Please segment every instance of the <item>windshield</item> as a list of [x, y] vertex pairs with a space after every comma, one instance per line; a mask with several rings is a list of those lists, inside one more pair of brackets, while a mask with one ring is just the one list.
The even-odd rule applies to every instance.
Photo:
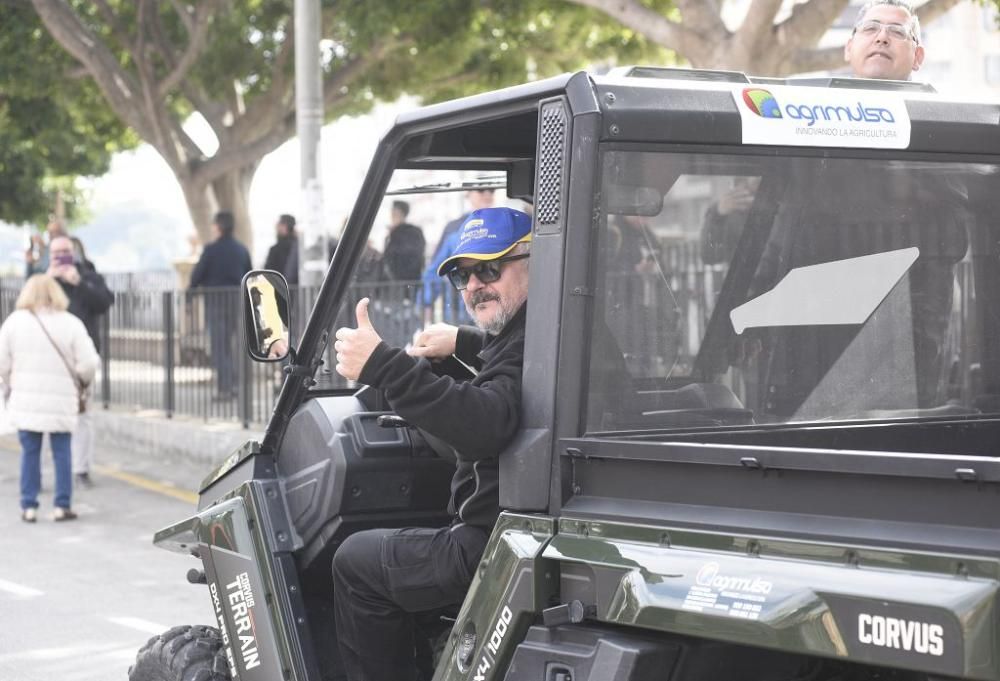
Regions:
[[[485, 170], [396, 169], [369, 232], [366, 246], [353, 271], [350, 286], [330, 330], [331, 339], [339, 327], [354, 327], [356, 303], [362, 298], [369, 297], [368, 315], [379, 336], [391, 346], [405, 348], [416, 333], [428, 325], [441, 322], [456, 325], [473, 323], [460, 294], [446, 279], [437, 275], [437, 267], [456, 247], [459, 227], [471, 210], [495, 206], [505, 206], [531, 210], [523, 202], [506, 195], [506, 174]], [[354, 386], [335, 372], [335, 353], [332, 342], [327, 347], [324, 367], [320, 372], [316, 390]], [[329, 244], [331, 258], [338, 242], [339, 233]], [[306, 299], [299, 308], [309, 310], [313, 301]], [[313, 293], [303, 288], [302, 294]]]
[[1000, 359], [996, 347], [1000, 293], [997, 213], [996, 167], [990, 165], [807, 157], [766, 157], [624, 151], [604, 153], [587, 417], [589, 432], [965, 415], [1000, 412]]

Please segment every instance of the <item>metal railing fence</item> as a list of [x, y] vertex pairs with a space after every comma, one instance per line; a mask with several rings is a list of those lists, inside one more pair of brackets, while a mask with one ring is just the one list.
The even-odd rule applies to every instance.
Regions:
[[[237, 420], [245, 426], [267, 422], [283, 379], [283, 363], [257, 364], [248, 359], [243, 347], [240, 292], [238, 288], [179, 290], [172, 288], [146, 290], [113, 286], [114, 304], [101, 320], [99, 342], [102, 363], [92, 389], [92, 404], [162, 412], [169, 417], [178, 414], [208, 419]], [[368, 313], [383, 339], [395, 345], [405, 345], [424, 324], [457, 317], [447, 311], [462, 301], [456, 292], [447, 293], [447, 304], [423, 305], [420, 282], [380, 282], [354, 285], [334, 326], [354, 325], [354, 303], [365, 295], [371, 299]], [[292, 346], [301, 338], [319, 288], [294, 287], [292, 291]], [[19, 278], [0, 278], [0, 318], [4, 319], [13, 311], [24, 280]], [[332, 370], [333, 349], [328, 348], [320, 379], [325, 386], [346, 387], [349, 383]], [[123, 276], [116, 283], [128, 282]]]
[[[100, 338], [102, 364], [94, 385], [92, 403], [210, 419], [235, 420], [247, 426], [267, 422], [284, 377], [282, 364], [257, 364], [248, 359], [243, 348], [240, 292], [238, 288], [179, 290], [170, 284], [169, 273], [105, 275], [116, 302], [102, 320]], [[697, 244], [678, 244], [661, 252], [663, 271], [640, 275], [608, 274], [605, 311], [632, 369], [649, 372], [671, 371], [669, 366], [656, 367], [665, 361], [664, 347], [673, 346], [679, 370], [689, 370], [724, 274], [724, 267], [703, 264]], [[433, 322], [469, 323], [459, 292], [442, 285], [431, 302], [419, 281], [355, 283], [332, 328], [355, 325], [355, 303], [363, 297], [370, 297], [369, 316], [380, 335], [390, 345], [405, 346], [420, 327]], [[292, 290], [292, 346], [301, 338], [319, 288], [297, 287]], [[0, 319], [11, 313], [23, 283], [22, 278], [0, 278]], [[322, 386], [347, 387], [347, 381], [334, 372], [332, 342], [317, 377]]]

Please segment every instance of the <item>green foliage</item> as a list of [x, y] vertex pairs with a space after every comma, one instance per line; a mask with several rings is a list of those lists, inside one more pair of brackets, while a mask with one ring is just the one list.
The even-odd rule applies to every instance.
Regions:
[[55, 193], [61, 191], [69, 218], [79, 217], [84, 198], [76, 186], [76, 177], [102, 174], [107, 171], [112, 154], [137, 142], [113, 116], [94, 87], [86, 80], [71, 77], [72, 60], [47, 34], [34, 12], [25, 2], [0, 3], [0, 220], [16, 223], [31, 222], [41, 226], [55, 206]]
[[325, 4], [327, 14], [334, 17], [324, 35], [347, 49], [349, 55], [363, 54], [390, 39], [399, 45], [371, 68], [356, 89], [355, 104], [374, 99], [393, 99], [404, 93], [418, 95], [429, 103], [471, 94], [602, 63], [623, 63], [652, 60], [662, 64], [667, 58], [665, 51], [609, 20], [601, 13], [564, 2], [549, 0], [497, 0], [473, 3], [462, 0], [440, 0], [416, 3], [399, 0], [386, 0], [376, 3], [355, 0]]
[[[160, 2], [153, 0], [70, 0], [51, 11], [71, 11], [102, 44], [122, 68], [121, 78], [143, 97], [138, 105], [121, 116], [146, 116], [150, 125], [135, 124], [168, 161], [189, 197], [222, 178], [194, 173], [206, 160], [181, 130], [183, 121], [200, 110], [219, 139], [215, 168], [229, 179], [251, 175], [260, 158], [248, 158], [247, 148], [262, 156], [292, 135], [294, 110], [294, 55], [287, 38], [294, 33], [293, 0], [211, 0]], [[559, 0], [320, 0], [322, 14], [321, 43], [328, 86], [326, 120], [364, 113], [376, 103], [409, 94], [430, 102], [467, 95], [598, 64], [641, 61], [663, 63], [671, 60], [667, 52], [594, 10]], [[183, 79], [161, 96], [159, 89], [199, 32], [184, 20], [216, 7], [209, 23], [198, 17], [198, 27], [208, 27], [203, 46]], [[67, 56], [47, 52], [51, 45], [39, 37], [39, 51], [64, 73], [55, 82], [66, 83]], [[73, 99], [93, 93], [73, 83]], [[30, 94], [47, 98], [53, 94], [42, 87]], [[97, 123], [88, 115], [87, 121], [97, 140]], [[120, 134], [110, 128], [107, 138], [121, 142]], [[673, 0], [652, 0], [668, 9]], [[190, 205], [199, 228], [199, 207]], [[79, 109], [70, 106], [63, 114], [70, 116]]]

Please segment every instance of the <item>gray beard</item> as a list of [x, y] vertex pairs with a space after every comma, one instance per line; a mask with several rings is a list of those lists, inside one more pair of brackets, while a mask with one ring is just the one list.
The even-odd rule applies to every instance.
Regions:
[[501, 308], [497, 315], [488, 323], [479, 323], [477, 320], [477, 326], [488, 334], [494, 336], [498, 335], [513, 317], [516, 311], [509, 310], [501, 301]]
[[[471, 317], [476, 320], [477, 327], [490, 335], [495, 336], [499, 334], [516, 313], [517, 309], [511, 309], [507, 301], [501, 298], [487, 294], [483, 296], [475, 296], [466, 307]], [[499, 310], [492, 320], [484, 323], [475, 318], [475, 306], [488, 300], [497, 300], [499, 304]]]

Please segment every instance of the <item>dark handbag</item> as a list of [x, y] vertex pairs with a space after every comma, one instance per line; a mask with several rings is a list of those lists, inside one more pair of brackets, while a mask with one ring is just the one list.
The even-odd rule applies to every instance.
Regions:
[[39, 317], [31, 310], [32, 315], [36, 320], [46, 336], [59, 355], [70, 374], [71, 377], [77, 390], [78, 402], [78, 413], [85, 413], [87, 408], [87, 391], [88, 385], [81, 380], [76, 374], [67, 358], [51, 336]]

